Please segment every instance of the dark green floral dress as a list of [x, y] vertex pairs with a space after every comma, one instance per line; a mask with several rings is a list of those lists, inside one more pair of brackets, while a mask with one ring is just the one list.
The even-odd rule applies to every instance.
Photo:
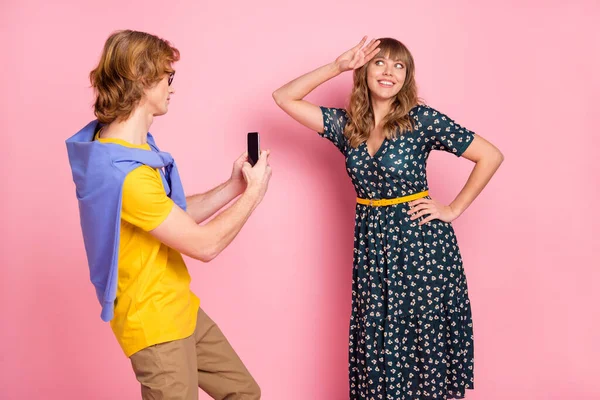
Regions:
[[[352, 305], [349, 345], [349, 378], [351, 399], [440, 399], [463, 398], [466, 389], [473, 388], [474, 346], [470, 302], [461, 257], [454, 232], [450, 223], [434, 220], [422, 226], [409, 219], [407, 203], [384, 207], [356, 205]], [[374, 157], [369, 156], [365, 142], [353, 149], [343, 134], [348, 118], [346, 110], [322, 107], [324, 131], [321, 135], [331, 141], [345, 155], [347, 171], [359, 197], [369, 199], [387, 199], [405, 196], [428, 190], [426, 163], [431, 150], [444, 150], [460, 156], [473, 140], [473, 133], [457, 124], [445, 115], [427, 106], [418, 105], [409, 112], [415, 123], [415, 129], [390, 140], [386, 138]]]

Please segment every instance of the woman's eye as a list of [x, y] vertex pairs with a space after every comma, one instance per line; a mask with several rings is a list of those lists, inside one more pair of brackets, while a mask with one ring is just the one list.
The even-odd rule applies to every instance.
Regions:
[[404, 68], [403, 64], [399, 63], [395, 64], [396, 69], [397, 68], [400, 69]]
[[375, 66], [376, 65], [380, 66], [383, 65], [383, 61], [379, 60], [375, 62]]

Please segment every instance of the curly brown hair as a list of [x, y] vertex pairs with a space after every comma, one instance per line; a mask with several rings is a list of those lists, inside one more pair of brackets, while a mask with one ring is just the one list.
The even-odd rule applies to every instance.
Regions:
[[174, 72], [172, 64], [180, 59], [180, 52], [167, 41], [147, 33], [129, 30], [113, 32], [106, 42], [98, 66], [91, 71], [89, 77], [96, 96], [94, 107], [94, 114], [101, 123], [107, 124], [116, 120], [121, 121], [128, 119], [132, 112], [139, 103], [143, 96], [144, 90], [155, 85], [167, 74]]
[[[403, 61], [406, 69], [406, 76], [404, 84], [392, 103], [390, 112], [382, 122], [385, 135], [389, 139], [413, 129], [413, 122], [409, 115], [409, 111], [419, 103], [415, 78], [415, 67], [413, 58], [407, 47], [397, 40], [390, 38], [380, 38], [380, 53], [391, 59]], [[354, 82], [347, 111], [349, 116], [349, 120], [344, 133], [352, 147], [356, 147], [367, 140], [375, 124], [369, 89], [367, 82], [367, 68], [371, 61], [354, 71]]]

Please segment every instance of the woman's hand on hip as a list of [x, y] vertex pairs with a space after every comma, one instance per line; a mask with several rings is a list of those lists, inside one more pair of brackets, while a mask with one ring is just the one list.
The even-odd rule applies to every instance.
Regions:
[[410, 209], [408, 212], [412, 221], [422, 217], [426, 217], [419, 222], [419, 226], [436, 219], [446, 222], [451, 222], [459, 216], [451, 206], [443, 204], [433, 199], [422, 198], [409, 203]]

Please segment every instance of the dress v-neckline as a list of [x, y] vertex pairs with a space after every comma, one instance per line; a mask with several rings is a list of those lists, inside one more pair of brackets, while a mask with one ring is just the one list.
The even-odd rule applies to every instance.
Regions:
[[364, 142], [363, 143], [365, 151], [366, 154], [371, 158], [376, 158], [382, 150], [387, 142], [389, 140], [385, 136], [381, 144], [372, 156], [369, 152], [369, 149], [366, 141]]

